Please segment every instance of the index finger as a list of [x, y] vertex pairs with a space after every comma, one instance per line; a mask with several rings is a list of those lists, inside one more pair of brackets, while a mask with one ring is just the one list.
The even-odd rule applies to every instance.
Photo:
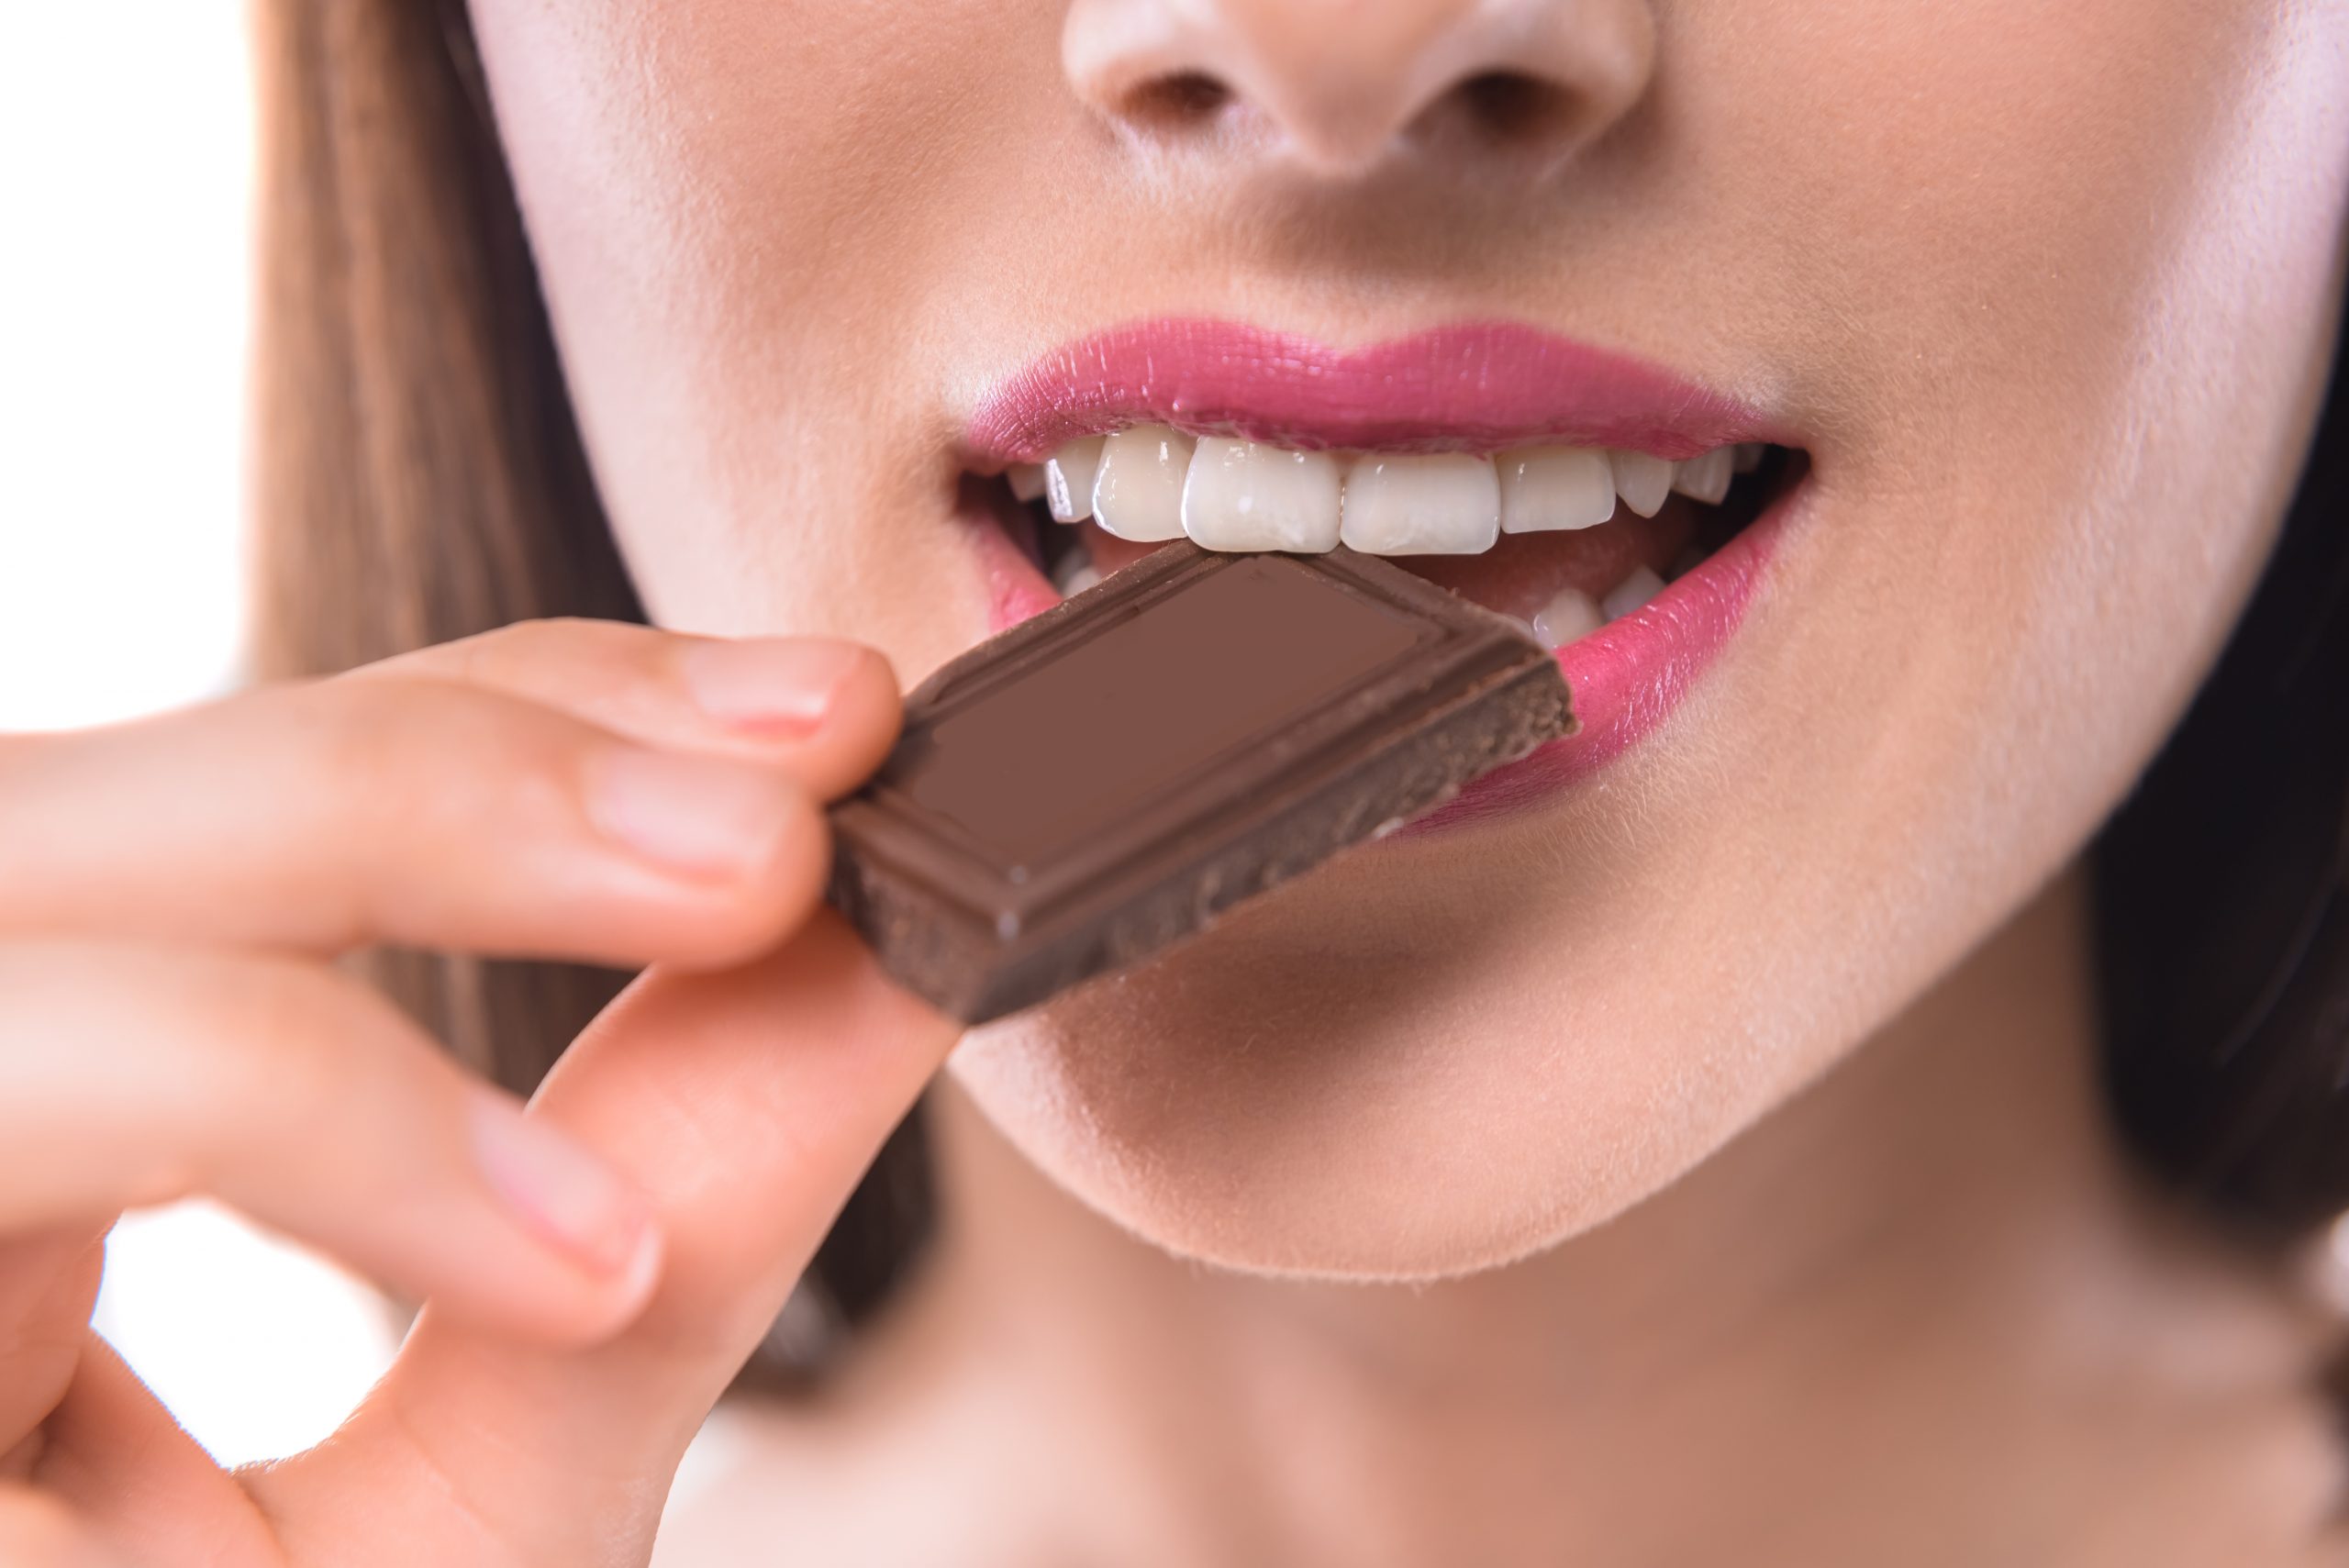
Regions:
[[523, 622], [417, 651], [348, 673], [341, 680], [423, 679], [458, 682], [521, 697], [650, 745], [761, 762], [789, 773], [821, 799], [853, 788], [896, 732], [897, 683], [885, 657], [867, 646], [831, 639], [787, 636], [733, 639], [701, 637], [625, 622], [558, 619]]
[[555, 709], [461, 682], [402, 677], [272, 688], [213, 706], [99, 731], [0, 740], [0, 933], [267, 946], [318, 954], [384, 941], [511, 956], [558, 956], [633, 966], [660, 960], [718, 965], [763, 950], [794, 928], [818, 894], [829, 849], [815, 792], [877, 763], [895, 729], [894, 694], [867, 693], [856, 711], [840, 713], [800, 746], [797, 768], [641, 745]]

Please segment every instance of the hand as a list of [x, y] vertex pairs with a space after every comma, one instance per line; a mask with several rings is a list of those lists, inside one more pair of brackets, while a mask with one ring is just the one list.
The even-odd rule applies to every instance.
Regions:
[[[644, 1562], [673, 1468], [703, 1416], [767, 1328], [848, 1192], [955, 1040], [955, 1028], [887, 984], [844, 926], [816, 910], [828, 847], [818, 803], [854, 785], [885, 753], [898, 717], [893, 677], [870, 651], [817, 639], [723, 643], [598, 623], [533, 623], [317, 681], [99, 732], [0, 739], [0, 1563], [596, 1565]], [[230, 1476], [211, 1464], [89, 1329], [105, 1233], [120, 1209], [205, 1191], [429, 1304], [389, 1374], [331, 1443], [279, 1465]], [[566, 1054], [529, 1111], [467, 1074], [384, 1001], [328, 965], [334, 954], [376, 941], [651, 967]]]

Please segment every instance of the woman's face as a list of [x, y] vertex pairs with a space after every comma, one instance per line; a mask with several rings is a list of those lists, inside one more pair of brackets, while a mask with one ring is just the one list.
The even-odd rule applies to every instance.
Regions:
[[[1857, 0], [1530, 0], [1515, 8], [1433, 0], [918, 0], [845, 6], [750, 0], [473, 0], [495, 103], [589, 447], [626, 555], [656, 619], [701, 632], [845, 632], [883, 648], [908, 683], [1052, 595], [1011, 539], [1027, 526], [999, 473], [1090, 427], [1147, 417], [1272, 435], [1292, 449], [1397, 443], [1504, 455], [1552, 439], [1689, 453], [1756, 434], [1808, 455], [1761, 473], [1770, 514], [1628, 623], [1585, 717], [1612, 739], [1493, 812], [1386, 841], [1263, 901], [1159, 962], [974, 1033], [952, 1069], [979, 1108], [1042, 1170], [1111, 1217], [1174, 1250], [1248, 1268], [1417, 1277], [1503, 1262], [1601, 1221], [1671, 1181], [1864, 1040], [2075, 856], [2181, 711], [2247, 594], [2280, 515], [2325, 369], [2349, 176], [2349, 11], [2322, 0], [1987, 0], [1919, 8]], [[1595, 529], [1504, 536], [1489, 556], [1404, 559], [1521, 616], [1678, 555], [1697, 502]], [[1628, 356], [1704, 391], [1694, 402], [1638, 369], [1497, 322]], [[1292, 336], [1287, 369], [1251, 357], [1248, 328]]]

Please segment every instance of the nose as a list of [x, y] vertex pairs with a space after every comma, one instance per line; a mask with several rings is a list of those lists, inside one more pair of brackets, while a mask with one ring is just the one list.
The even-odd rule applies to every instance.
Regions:
[[1063, 32], [1063, 68], [1080, 97], [1111, 119], [1154, 140], [1230, 145], [1235, 122], [1252, 122], [1262, 134], [1236, 144], [1269, 150], [1325, 178], [1359, 178], [1404, 149], [1440, 147], [1512, 154], [1542, 169], [1554, 167], [1620, 117], [1645, 92], [1656, 50], [1652, 0], [1073, 0]]

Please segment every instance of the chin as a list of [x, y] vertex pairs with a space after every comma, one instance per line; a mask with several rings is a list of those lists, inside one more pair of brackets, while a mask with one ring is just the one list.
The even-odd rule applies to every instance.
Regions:
[[1513, 834], [1495, 829], [1444, 845], [1384, 844], [1254, 904], [1163, 959], [972, 1032], [952, 1060], [954, 1081], [997, 1134], [1057, 1186], [1143, 1240], [1185, 1259], [1251, 1274], [1373, 1282], [1432, 1282], [1511, 1263], [1608, 1221], [1698, 1163], [1754, 1113], [1755, 1073], [1731, 1071], [1731, 1034], [1687, 1010], [1626, 1009], [1626, 997], [1652, 977], [1617, 965], [1620, 985], [1559, 988], [1561, 964], [1513, 940], [1479, 867], [1524, 861]]

